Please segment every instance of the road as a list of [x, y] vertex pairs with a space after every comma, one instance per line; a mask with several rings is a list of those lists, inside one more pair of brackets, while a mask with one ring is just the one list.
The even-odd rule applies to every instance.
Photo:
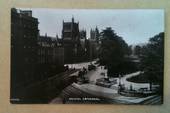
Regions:
[[73, 64], [65, 64], [66, 67], [66, 65], [70, 67], [68, 68], [71, 68], [80, 69], [84, 67], [87, 68], [89, 67], [87, 66], [91, 64], [89, 63], [93, 63], [93, 65], [96, 60], [89, 62], [84, 62]]
[[157, 95], [155, 95], [155, 96], [146, 100], [142, 102], [141, 103], [141, 104], [148, 105], [153, 105], [162, 104], [163, 103], [162, 100], [161, 96]]
[[[112, 103], [134, 104], [151, 104], [160, 103], [161, 99], [160, 96], [151, 96], [140, 98], [142, 97], [128, 97], [120, 95], [117, 93], [117, 89], [113, 88], [108, 88], [96, 85], [96, 79], [102, 78], [105, 76], [101, 75], [102, 72], [106, 72], [106, 70], [105, 70], [100, 66], [95, 69], [97, 70], [88, 71], [88, 73], [84, 76], [89, 78], [89, 83], [83, 84], [78, 84], [74, 83], [70, 86], [72, 90], [71, 90], [68, 88], [63, 91], [63, 92], [67, 92], [61, 95], [67, 95], [67, 97], [71, 95], [77, 95], [77, 97], [83, 97], [80, 95], [93, 95], [97, 97], [101, 97], [109, 99], [111, 102]], [[140, 74], [140, 72], [137, 72], [129, 74], [123, 76], [121, 79], [121, 83], [125, 84], [126, 87], [129, 88], [131, 84], [134, 89], [138, 89], [146, 87], [149, 87], [149, 84], [145, 84], [135, 83], [127, 81], [127, 78], [134, 76], [136, 76]], [[77, 69], [80, 69], [84, 67], [87, 68], [90, 63], [91, 62], [83, 62], [85, 63], [72, 64], [68, 64], [66, 65], [71, 66]], [[118, 82], [114, 86], [114, 87], [118, 87]], [[117, 80], [118, 81], [118, 78], [116, 78]], [[94, 64], [94, 61], [93, 62]]]
[[121, 79], [121, 84], [125, 84], [125, 87], [128, 89], [130, 89], [131, 85], [133, 89], [136, 90], [140, 89], [141, 88], [147, 88], [149, 91], [149, 83], [136, 83], [128, 81], [127, 80], [128, 78], [139, 75], [141, 73], [139, 70], [138, 72], [130, 73], [132, 74], [123, 75], [123, 77]]
[[98, 95], [93, 95], [87, 92], [85, 92], [79, 88], [75, 86], [77, 85], [75, 84], [73, 84], [64, 89], [60, 95], [56, 98], [51, 101], [50, 104], [59, 103], [65, 103], [69, 104], [74, 103], [79, 104], [77, 103], [83, 104], [81, 103], [92, 104], [96, 103], [96, 104], [100, 103], [104, 104], [102, 103], [107, 103], [107, 104], [111, 102], [110, 100], [106, 99], [103, 98], [102, 100], [101, 97], [96, 96]]

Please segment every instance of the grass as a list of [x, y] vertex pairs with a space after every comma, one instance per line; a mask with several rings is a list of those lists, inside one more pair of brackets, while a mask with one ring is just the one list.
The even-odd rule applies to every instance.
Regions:
[[128, 78], [127, 81], [137, 83], [148, 83], [149, 81], [146, 76], [147, 75], [141, 74], [140, 75], [131, 77], [132, 78]]

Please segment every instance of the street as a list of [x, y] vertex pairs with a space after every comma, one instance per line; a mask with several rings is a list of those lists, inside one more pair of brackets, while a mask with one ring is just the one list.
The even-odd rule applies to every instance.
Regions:
[[[96, 80], [104, 77], [104, 76], [100, 74], [107, 71], [106, 70], [100, 66], [96, 66], [96, 69], [91, 71], [88, 71], [86, 75], [84, 76], [87, 77], [89, 79], [89, 83], [81, 84], [74, 83], [69, 86], [65, 89], [63, 90], [62, 95], [65, 98], [70, 96], [77, 97], [81, 97], [82, 99], [82, 96], [87, 97], [100, 97], [108, 99], [110, 99], [110, 101], [108, 102], [114, 103], [135, 104], [143, 103], [147, 104], [151, 104], [149, 103], [155, 104], [161, 101], [160, 96], [156, 96], [140, 97], [129, 97], [118, 94], [118, 90], [119, 78], [109, 78], [112, 79], [116, 79], [117, 81], [117, 83], [113, 85], [109, 88], [96, 85]], [[140, 72], [133, 72], [135, 73], [128, 74], [121, 77], [121, 83], [125, 85], [129, 90], [131, 84], [134, 89], [146, 88], [149, 88], [149, 84], [147, 83], [135, 83], [127, 81], [127, 78], [134, 76], [136, 76], [140, 74]], [[74, 67], [76, 69], [82, 69], [84, 66], [86, 69], [91, 62], [84, 62], [83, 63], [73, 64], [67, 64], [70, 68], [71, 66]], [[55, 103], [57, 102], [56, 100], [58, 99], [54, 99], [51, 103]], [[93, 64], [95, 61], [92, 62]]]

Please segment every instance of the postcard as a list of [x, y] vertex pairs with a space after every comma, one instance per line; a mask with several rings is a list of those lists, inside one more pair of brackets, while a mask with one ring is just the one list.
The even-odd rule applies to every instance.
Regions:
[[11, 69], [10, 102], [14, 104], [123, 104], [158, 105], [163, 104], [164, 54], [164, 10], [160, 9], [61, 9], [39, 8], [11, 8]]

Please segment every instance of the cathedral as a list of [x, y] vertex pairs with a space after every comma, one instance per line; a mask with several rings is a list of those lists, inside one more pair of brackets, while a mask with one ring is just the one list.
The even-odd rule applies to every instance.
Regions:
[[71, 22], [65, 22], [63, 21], [62, 37], [62, 42], [64, 49], [64, 62], [67, 63], [71, 63], [76, 62], [78, 54], [78, 51], [80, 47], [80, 39], [79, 26], [79, 22], [75, 23], [77, 22], [74, 22], [74, 18], [73, 17]]
[[86, 30], [79, 30], [79, 22], [75, 22], [73, 17], [71, 22], [65, 22], [63, 21], [62, 38], [62, 43], [64, 50], [64, 62], [65, 64], [70, 63], [80, 62], [85, 61], [93, 60], [93, 59], [97, 58], [97, 50], [95, 49], [98, 49], [99, 33], [97, 26], [95, 30], [91, 30], [90, 33], [90, 37], [91, 38], [87, 39], [86, 34]]

